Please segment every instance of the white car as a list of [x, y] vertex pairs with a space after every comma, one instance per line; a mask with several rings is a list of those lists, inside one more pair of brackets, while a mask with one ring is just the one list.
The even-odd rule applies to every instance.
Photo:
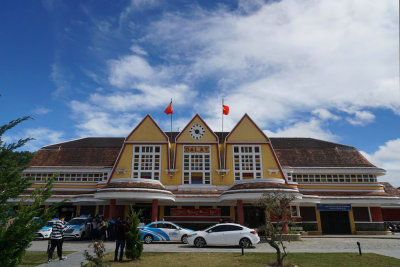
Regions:
[[203, 231], [197, 231], [187, 236], [187, 240], [188, 244], [200, 248], [207, 246], [233, 246], [250, 247], [255, 244], [259, 243], [260, 239], [256, 231], [243, 226], [238, 224], [228, 223], [221, 223], [213, 226]]
[[46, 225], [39, 230], [39, 231], [35, 233], [35, 238], [42, 239], [49, 239], [52, 232], [52, 228], [53, 224], [59, 219], [54, 219], [49, 221], [48, 221]]

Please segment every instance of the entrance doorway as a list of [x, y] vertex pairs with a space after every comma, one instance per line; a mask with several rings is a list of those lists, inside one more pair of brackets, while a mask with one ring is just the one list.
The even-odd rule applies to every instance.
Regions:
[[260, 207], [249, 206], [245, 206], [243, 207], [244, 215], [244, 225], [251, 228], [255, 228], [265, 224], [265, 211], [264, 209]]
[[322, 228], [322, 233], [325, 234], [351, 234], [351, 231], [349, 219], [349, 215], [347, 211], [320, 211], [321, 222]]

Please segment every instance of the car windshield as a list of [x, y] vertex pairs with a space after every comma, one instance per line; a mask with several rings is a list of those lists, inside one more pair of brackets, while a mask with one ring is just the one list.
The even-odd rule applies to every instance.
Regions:
[[46, 226], [49, 227], [53, 226], [53, 223], [55, 222], [47, 222]]
[[86, 219], [73, 219], [66, 225], [83, 225], [86, 221]]

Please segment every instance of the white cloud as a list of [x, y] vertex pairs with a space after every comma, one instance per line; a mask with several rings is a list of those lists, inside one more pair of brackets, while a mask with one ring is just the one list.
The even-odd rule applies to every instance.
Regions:
[[298, 122], [292, 125], [287, 126], [274, 132], [268, 130], [264, 130], [267, 136], [276, 137], [306, 137], [320, 139], [330, 141], [335, 141], [339, 138], [329, 131], [320, 120], [313, 118], [306, 122]]
[[355, 125], [364, 125], [374, 121], [375, 117], [375, 115], [368, 111], [355, 111], [354, 113], [355, 117], [353, 118], [347, 118], [347, 120], [350, 124]]
[[44, 115], [50, 113], [52, 110], [49, 109], [44, 107], [38, 107], [33, 110], [33, 114], [40, 115]]
[[20, 139], [31, 138], [35, 139], [28, 142], [22, 148], [18, 149], [24, 151], [26, 150], [31, 151], [35, 151], [46, 145], [62, 142], [63, 141], [64, 133], [60, 131], [53, 130], [43, 127], [38, 128], [28, 128], [21, 132], [16, 132], [11, 135], [7, 135], [2, 139], [7, 143], [16, 142]]
[[396, 187], [400, 187], [400, 138], [388, 141], [375, 152], [371, 154], [364, 152], [360, 151], [366, 158], [376, 166], [383, 168], [387, 170], [387, 174], [379, 178], [378, 177], [379, 181], [392, 183], [391, 184]]
[[149, 65], [147, 61], [140, 57], [135, 55], [129, 55], [123, 57], [118, 60], [110, 60], [109, 64], [110, 68], [110, 73], [109, 80], [110, 84], [119, 88], [130, 87], [138, 80], [147, 79], [151, 78], [154, 74], [153, 68]]
[[225, 100], [232, 105], [232, 116], [237, 120], [246, 112], [256, 109], [251, 115], [256, 119], [263, 122], [263, 126], [279, 122], [282, 126], [288, 118], [296, 115], [299, 111], [306, 112], [323, 109], [331, 113], [333, 110], [344, 111], [350, 108], [358, 110], [354, 118], [349, 118], [349, 123], [364, 125], [373, 121], [371, 109], [384, 107], [399, 113], [398, 68], [397, 60], [398, 56], [398, 3], [394, 1], [306, 1], [288, 0], [261, 5], [256, 1], [251, 5], [240, 3], [246, 14], [232, 12], [222, 8], [216, 11], [196, 9], [190, 15], [167, 14], [160, 20], [152, 24], [144, 40], [160, 45], [166, 52], [165, 57], [172, 66], [177, 59], [186, 63], [184, 79], [195, 81], [210, 77], [216, 78], [218, 83], [218, 91], [226, 95]]
[[101, 105], [93, 105], [90, 103], [75, 101], [71, 101], [70, 106], [73, 112], [73, 116], [78, 122], [76, 126], [78, 135], [82, 137], [89, 136], [106, 136], [104, 137], [114, 136], [118, 137], [125, 136], [135, 127], [142, 117], [135, 113], [120, 113], [116, 114], [112, 112], [105, 112]]
[[320, 108], [312, 111], [312, 114], [317, 116], [322, 120], [338, 120], [341, 118], [338, 116], [333, 114], [326, 109]]

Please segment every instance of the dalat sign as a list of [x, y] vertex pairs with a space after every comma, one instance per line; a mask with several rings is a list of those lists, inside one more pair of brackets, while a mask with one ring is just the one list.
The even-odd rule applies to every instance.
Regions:
[[184, 148], [184, 152], [187, 153], [209, 153], [210, 148], [207, 146], [185, 146]]
[[170, 210], [171, 216], [221, 216], [221, 210], [218, 208], [214, 208], [194, 209], [174, 208], [173, 208]]

